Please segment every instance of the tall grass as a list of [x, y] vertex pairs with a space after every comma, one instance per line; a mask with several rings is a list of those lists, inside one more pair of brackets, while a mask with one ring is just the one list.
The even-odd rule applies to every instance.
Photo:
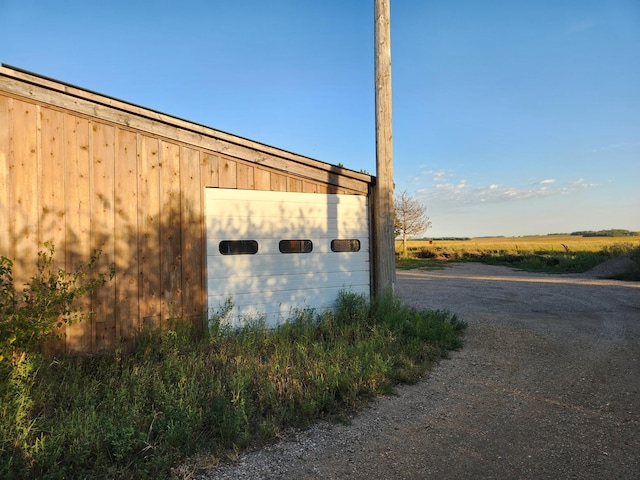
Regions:
[[402, 304], [391, 294], [370, 302], [364, 296], [341, 292], [334, 313], [299, 312], [288, 322], [272, 330], [259, 318], [238, 329], [227, 328], [223, 320], [225, 311], [211, 321], [207, 338], [196, 339], [187, 322], [177, 322], [164, 331], [143, 330], [132, 354], [89, 358], [66, 357], [53, 361], [24, 356], [2, 371], [0, 390], [0, 478], [166, 478], [172, 465], [199, 451], [223, 452], [271, 441], [286, 427], [308, 425], [316, 419], [336, 415], [358, 408], [373, 395], [390, 392], [397, 382], [416, 382], [445, 351], [460, 347], [464, 324], [449, 313], [417, 311]]
[[628, 256], [636, 263], [619, 277], [628, 280], [640, 280], [640, 263], [638, 259], [640, 251], [640, 247], [632, 244], [616, 244], [607, 246], [598, 251], [579, 251], [573, 252], [568, 250], [563, 253], [557, 252], [542, 252], [518, 254], [486, 254], [480, 256], [476, 259], [486, 264], [505, 265], [528, 271], [552, 273], [583, 273], [608, 260], [621, 256]]

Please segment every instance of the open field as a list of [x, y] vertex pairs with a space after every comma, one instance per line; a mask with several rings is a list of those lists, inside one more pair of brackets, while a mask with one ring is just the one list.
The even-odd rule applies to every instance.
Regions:
[[[423, 249], [427, 249], [437, 253], [457, 253], [459, 257], [462, 253], [476, 254], [530, 254], [551, 253], [555, 252], [566, 253], [565, 245], [572, 252], [595, 252], [623, 244], [634, 246], [640, 246], [640, 237], [584, 237], [568, 235], [543, 235], [539, 236], [474, 238], [466, 240], [409, 240], [407, 245], [409, 251], [415, 251]], [[402, 252], [402, 242], [396, 242], [396, 251]]]

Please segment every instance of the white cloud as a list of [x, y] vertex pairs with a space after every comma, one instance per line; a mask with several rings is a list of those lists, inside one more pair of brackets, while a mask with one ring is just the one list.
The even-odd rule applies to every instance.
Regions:
[[611, 144], [596, 148], [592, 149], [592, 153], [605, 152], [627, 148], [631, 147], [631, 148], [640, 146], [640, 142], [621, 142], [619, 143]]
[[597, 187], [599, 186], [599, 184], [593, 183], [587, 183], [585, 179], [577, 179], [579, 180], [569, 182], [568, 181], [566, 185], [572, 190], [581, 189], [585, 189]]
[[444, 169], [439, 169], [437, 170], [431, 169], [424, 165], [423, 165], [418, 168], [418, 172], [416, 176], [412, 177], [413, 182], [417, 181], [421, 183], [427, 182], [442, 183], [447, 181], [447, 179], [454, 177], [454, 172], [450, 170]]
[[421, 176], [425, 176], [435, 183], [439, 183], [444, 182], [448, 179], [453, 177], [454, 175], [452, 171], [443, 169], [438, 170], [430, 170], [423, 172]]
[[500, 203], [518, 201], [529, 199], [571, 194], [576, 191], [597, 187], [599, 184], [589, 183], [584, 178], [560, 183], [555, 179], [544, 179], [524, 186], [506, 185], [496, 183], [476, 186], [469, 183], [467, 179], [444, 178], [448, 177], [454, 177], [453, 173], [448, 172], [433, 179], [439, 179], [429, 187], [423, 187], [417, 190], [417, 194], [424, 197], [430, 203], [447, 203], [453, 205], [468, 205], [478, 203]]
[[428, 173], [432, 173], [434, 182], [435, 181], [437, 181], [447, 176], [447, 172], [444, 170], [440, 170], [435, 172], [430, 172]]

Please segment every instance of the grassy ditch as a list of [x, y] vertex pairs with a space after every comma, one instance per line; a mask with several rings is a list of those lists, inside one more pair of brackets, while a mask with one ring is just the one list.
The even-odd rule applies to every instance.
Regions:
[[206, 451], [219, 455], [272, 441], [284, 428], [308, 425], [316, 419], [342, 415], [359, 407], [374, 395], [389, 393], [397, 382], [416, 382], [447, 350], [459, 348], [465, 324], [447, 312], [411, 310], [390, 294], [371, 303], [363, 296], [341, 292], [335, 313], [318, 315], [311, 311], [301, 311], [287, 323], [271, 330], [261, 321], [250, 322], [240, 330], [225, 327], [223, 312], [211, 322], [207, 338], [196, 339], [187, 324], [179, 322], [162, 331], [143, 331], [132, 354], [89, 358], [67, 357], [52, 361], [33, 355], [18, 355], [0, 364], [0, 478], [167, 478], [172, 467], [194, 453]]
[[472, 260], [494, 265], [504, 265], [527, 271], [550, 273], [583, 273], [610, 259], [625, 255], [640, 260], [640, 247], [627, 244], [618, 244], [602, 248], [597, 251], [567, 251], [563, 252], [551, 251], [522, 252], [517, 254], [503, 252], [493, 253], [483, 253], [474, 258], [465, 258], [465, 260]]

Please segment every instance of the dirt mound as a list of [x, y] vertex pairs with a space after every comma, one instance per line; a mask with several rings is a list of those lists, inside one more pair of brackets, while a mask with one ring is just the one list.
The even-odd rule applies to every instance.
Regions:
[[604, 262], [598, 265], [585, 273], [586, 276], [597, 278], [607, 278], [625, 273], [629, 271], [637, 270], [639, 268], [637, 264], [627, 256], [619, 256]]

